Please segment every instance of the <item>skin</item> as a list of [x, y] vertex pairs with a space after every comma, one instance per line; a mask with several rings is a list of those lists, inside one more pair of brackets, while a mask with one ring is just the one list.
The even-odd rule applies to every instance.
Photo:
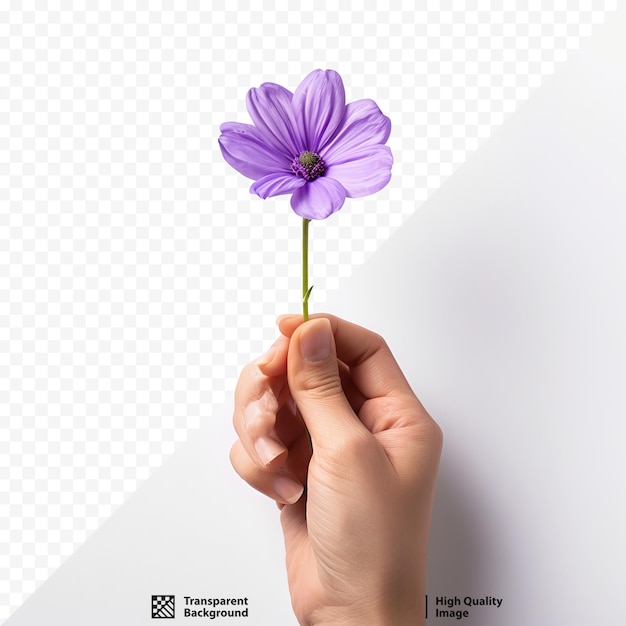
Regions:
[[285, 541], [287, 571], [293, 609], [301, 625], [415, 626], [424, 623], [425, 566], [430, 522], [443, 433], [416, 397], [382, 337], [368, 330], [324, 313], [303, 323], [301, 316], [282, 316], [278, 322], [281, 336], [265, 355], [243, 369], [235, 393], [234, 425], [239, 437], [231, 449], [231, 463], [245, 481], [278, 503]]

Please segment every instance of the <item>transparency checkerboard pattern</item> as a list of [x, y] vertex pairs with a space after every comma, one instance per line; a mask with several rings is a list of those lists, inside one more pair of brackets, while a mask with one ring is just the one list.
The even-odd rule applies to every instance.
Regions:
[[308, 72], [318, 67], [337, 69], [344, 78], [348, 101], [372, 97], [393, 122], [390, 144], [395, 160], [391, 184], [373, 197], [347, 201], [341, 212], [311, 227], [312, 310], [322, 310], [327, 295], [427, 198], [616, 8], [616, 2], [498, 2], [352, 3], [347, 10], [327, 1], [304, 6], [291, 3], [227, 2], [90, 2], [58, 1], [42, 4], [31, 1], [0, 4], [0, 410], [0, 619], [6, 618], [204, 419], [232, 392], [240, 367], [275, 338], [275, 315], [300, 309], [300, 219], [291, 212], [287, 196], [264, 201], [248, 193], [249, 182], [225, 164], [218, 149], [219, 124], [226, 121], [250, 122], [244, 106], [247, 89], [270, 80], [293, 90]]
[[175, 619], [175, 596], [171, 595], [161, 596], [157, 595], [152, 597], [152, 604], [151, 617], [155, 619]]

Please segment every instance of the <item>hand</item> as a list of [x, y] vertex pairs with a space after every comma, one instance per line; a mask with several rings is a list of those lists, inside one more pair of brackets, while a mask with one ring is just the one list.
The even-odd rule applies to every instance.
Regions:
[[235, 394], [234, 424], [239, 437], [230, 453], [234, 468], [249, 484], [279, 502], [286, 549], [287, 572], [293, 607], [300, 624], [414, 626], [424, 623], [425, 566], [429, 528], [442, 440], [441, 431], [414, 394], [384, 340], [373, 332], [335, 317], [323, 315], [304, 323], [299, 315], [279, 318], [280, 337], [268, 353], [242, 370]]

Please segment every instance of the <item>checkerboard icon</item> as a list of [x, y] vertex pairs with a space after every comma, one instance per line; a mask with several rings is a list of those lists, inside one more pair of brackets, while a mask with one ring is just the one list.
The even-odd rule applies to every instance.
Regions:
[[152, 595], [152, 607], [151, 618], [175, 618], [175, 595]]

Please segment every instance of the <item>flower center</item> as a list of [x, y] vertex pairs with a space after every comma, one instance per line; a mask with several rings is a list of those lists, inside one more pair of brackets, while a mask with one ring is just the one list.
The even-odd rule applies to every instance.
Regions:
[[307, 181], [312, 181], [325, 174], [326, 165], [319, 155], [313, 152], [307, 151], [301, 153], [298, 157], [295, 157], [291, 164], [292, 171], [298, 176], [303, 178]]

